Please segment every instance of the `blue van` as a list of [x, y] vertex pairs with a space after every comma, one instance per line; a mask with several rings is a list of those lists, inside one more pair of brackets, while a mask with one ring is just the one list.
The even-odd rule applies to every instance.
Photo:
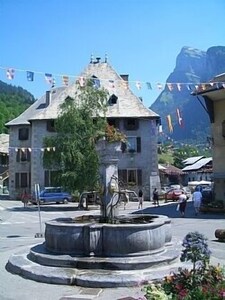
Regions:
[[40, 192], [39, 199], [41, 203], [53, 202], [60, 203], [68, 203], [68, 201], [72, 201], [72, 196], [70, 193], [63, 191], [64, 190], [60, 187], [46, 187], [45, 189]]

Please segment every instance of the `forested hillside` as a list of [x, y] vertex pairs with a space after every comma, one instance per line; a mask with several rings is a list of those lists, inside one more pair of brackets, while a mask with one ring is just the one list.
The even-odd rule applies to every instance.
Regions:
[[32, 94], [20, 87], [13, 86], [0, 81], [0, 133], [8, 133], [8, 128], [4, 124], [13, 119], [19, 115], [29, 107], [35, 100], [34, 96]]

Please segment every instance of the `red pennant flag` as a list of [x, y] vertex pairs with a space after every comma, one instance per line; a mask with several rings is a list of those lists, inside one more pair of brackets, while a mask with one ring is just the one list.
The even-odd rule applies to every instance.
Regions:
[[82, 77], [79, 77], [78, 81], [81, 87], [84, 87], [85, 83], [85, 78], [81, 76]]
[[183, 127], [183, 120], [180, 113], [180, 111], [177, 107], [176, 111], [179, 125], [182, 127]]

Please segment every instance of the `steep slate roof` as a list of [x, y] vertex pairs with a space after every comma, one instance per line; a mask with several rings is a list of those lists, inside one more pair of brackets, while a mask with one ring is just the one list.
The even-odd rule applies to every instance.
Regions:
[[205, 166], [206, 165], [210, 162], [212, 161], [212, 157], [208, 158], [203, 158], [198, 161], [195, 163], [191, 165], [189, 165], [183, 168], [182, 171], [187, 171], [198, 170]]
[[[81, 74], [84, 78], [90, 78], [93, 76], [97, 77], [100, 81], [101, 86], [108, 90], [109, 94], [109, 97], [114, 94], [118, 98], [117, 103], [108, 106], [108, 109], [106, 113], [106, 117], [115, 117], [119, 118], [128, 117], [157, 118], [160, 116], [148, 108], [145, 107], [140, 99], [132, 93], [132, 91], [124, 86], [124, 81], [108, 63], [100, 63], [90, 63], [87, 67]], [[37, 109], [42, 105], [43, 107], [46, 100], [46, 95], [43, 96], [18, 117], [6, 124], [8, 126], [24, 124], [25, 125], [29, 125], [31, 120], [54, 119], [58, 117], [60, 106], [67, 97], [74, 97], [77, 90], [77, 83], [73, 83], [67, 87], [56, 88], [51, 90], [51, 101], [49, 106]], [[112, 80], [114, 86], [112, 88]]]
[[0, 134], [0, 153], [6, 153], [10, 152], [8, 151], [9, 145], [9, 135], [7, 134]]

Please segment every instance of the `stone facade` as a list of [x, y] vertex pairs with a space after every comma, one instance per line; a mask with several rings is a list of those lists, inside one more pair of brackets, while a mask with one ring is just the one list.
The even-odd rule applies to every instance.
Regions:
[[[109, 94], [109, 102], [111, 97], [115, 97], [113, 103], [109, 103], [108, 110], [106, 114], [109, 123], [112, 123], [127, 135], [128, 139], [131, 143], [134, 151], [125, 151], [119, 160], [118, 167], [120, 179], [126, 182], [126, 187], [137, 191], [141, 186], [144, 191], [145, 198], [150, 200], [151, 196], [152, 188], [161, 185], [159, 181], [157, 151], [158, 115], [144, 106], [141, 100], [133, 94], [127, 86], [128, 82], [116, 73], [108, 63], [90, 63], [81, 76], [85, 78], [98, 78], [102, 87], [108, 90]], [[38, 100], [21, 115], [7, 124], [10, 130], [9, 153], [9, 172], [10, 176], [9, 185], [10, 197], [13, 198], [25, 190], [33, 193], [35, 184], [39, 184], [41, 189], [45, 186], [51, 185], [51, 180], [47, 175], [48, 170], [44, 170], [42, 163], [43, 151], [43, 137], [54, 134], [49, 128], [49, 122], [57, 118], [60, 104], [68, 97], [73, 97], [77, 90], [77, 82], [65, 88], [57, 88], [52, 90]]]

